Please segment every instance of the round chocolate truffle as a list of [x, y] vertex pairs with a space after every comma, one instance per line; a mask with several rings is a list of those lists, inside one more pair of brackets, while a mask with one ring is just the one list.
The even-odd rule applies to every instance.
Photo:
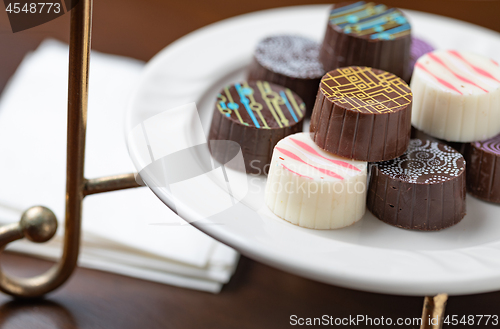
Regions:
[[277, 142], [288, 135], [302, 131], [305, 109], [305, 105], [299, 96], [287, 88], [264, 81], [239, 82], [225, 87], [218, 94], [208, 139], [212, 155], [218, 162], [227, 163], [235, 154], [234, 149], [230, 149], [226, 146], [219, 146], [227, 143], [211, 143], [216, 140], [229, 140], [237, 143], [242, 152], [246, 172], [257, 174], [267, 173], [273, 149]]
[[371, 2], [360, 1], [358, 2], [347, 2], [335, 4], [331, 7], [329, 18], [319, 57], [326, 71], [332, 70], [341, 67], [356, 65], [357, 66], [367, 66], [384, 70], [393, 73], [409, 82], [410, 74], [409, 68], [411, 40], [411, 26], [402, 12], [398, 9]]
[[465, 175], [465, 160], [461, 154], [447, 145], [427, 140], [412, 139], [408, 150], [400, 157], [387, 161], [372, 164], [367, 203], [368, 208], [377, 218], [391, 225], [407, 229], [429, 231], [440, 230], [456, 224], [464, 217], [466, 212], [465, 193], [466, 180]]
[[271, 82], [288, 88], [294, 91], [305, 101], [307, 116], [311, 115], [321, 77], [325, 74], [322, 65], [319, 60], [319, 43], [304, 37], [289, 35], [279, 35], [266, 38], [258, 43], [250, 69], [248, 79], [251, 80], [262, 80]]
[[487, 140], [467, 144], [465, 153], [465, 157], [467, 161], [468, 170], [467, 177], [467, 189], [469, 193], [476, 197], [486, 201], [500, 203], [500, 135]]
[[270, 210], [278, 216], [294, 224], [304, 227], [316, 229], [335, 229], [349, 226], [362, 218], [366, 208], [367, 163], [341, 158], [319, 149], [307, 133], [298, 133], [287, 137], [278, 142], [274, 150], [265, 191], [265, 201]]
[[327, 151], [346, 158], [370, 162], [387, 160], [400, 156], [406, 151], [410, 139], [412, 94], [407, 84], [401, 79], [390, 73], [380, 70], [364, 67], [348, 67], [334, 70], [328, 73], [322, 78], [311, 120], [310, 130], [313, 139], [319, 147]]
[[411, 87], [414, 97], [412, 116], [412, 125], [434, 137], [454, 142], [472, 142], [491, 138], [500, 133], [500, 65], [490, 58], [466, 52], [461, 52], [454, 50], [438, 50], [428, 53], [418, 59], [415, 65], [411, 82]]
[[412, 126], [411, 133], [411, 139], [416, 139], [429, 140], [433, 142], [436, 142], [445, 144], [453, 148], [463, 155], [466, 156], [464, 154], [467, 143], [454, 142], [450, 142], [440, 139], [434, 137], [429, 135], [426, 133]]

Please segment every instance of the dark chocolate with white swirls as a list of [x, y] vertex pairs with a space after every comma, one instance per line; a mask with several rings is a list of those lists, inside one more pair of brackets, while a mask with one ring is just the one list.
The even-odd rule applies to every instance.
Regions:
[[437, 138], [434, 137], [412, 126], [411, 131], [411, 138], [414, 139], [430, 140], [431, 141], [440, 143], [445, 144], [453, 148], [463, 155], [466, 156], [464, 154], [467, 143], [455, 142], [451, 142]]
[[478, 142], [474, 142], [466, 145], [465, 155], [467, 162], [468, 169], [467, 178], [467, 189], [470, 194], [480, 199], [491, 202], [500, 203], [500, 134], [490, 139]]
[[248, 80], [262, 80], [277, 84], [289, 88], [298, 94], [304, 101], [306, 105], [306, 110], [309, 116], [311, 114], [320, 80], [325, 72], [319, 59], [319, 52], [320, 44], [305, 37], [293, 35], [276, 35], [264, 39], [259, 42], [254, 53], [253, 61], [249, 69]]
[[[240, 146], [244, 160], [246, 172], [260, 174], [266, 171], [270, 162], [273, 149], [277, 142], [288, 135], [302, 131], [305, 108], [303, 101], [297, 94], [287, 88], [264, 81], [239, 82], [225, 87], [218, 93], [209, 134], [209, 141], [218, 140], [229, 140], [235, 142]], [[223, 147], [211, 148], [212, 156], [221, 163], [228, 163], [234, 155], [234, 150], [228, 150]], [[224, 145], [220, 143], [211, 143], [213, 144]]]
[[367, 205], [369, 210], [379, 219], [391, 225], [407, 229], [427, 231], [441, 230], [456, 224], [464, 217], [466, 212], [465, 195], [465, 161], [462, 155], [450, 146], [428, 140], [412, 139], [408, 150], [401, 156], [392, 160], [372, 164]]
[[372, 2], [359, 1], [357, 2], [345, 2], [332, 5], [326, 30], [320, 52], [320, 59], [326, 71], [347, 66], [367, 66], [387, 71], [393, 73], [407, 81], [410, 79], [409, 63], [410, 59], [411, 35], [411, 26], [402, 12], [396, 8], [392, 8], [382, 4], [376, 4]]

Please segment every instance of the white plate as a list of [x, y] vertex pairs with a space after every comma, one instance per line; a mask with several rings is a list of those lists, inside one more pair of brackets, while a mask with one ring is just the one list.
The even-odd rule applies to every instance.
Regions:
[[[374, 292], [413, 295], [429, 295], [444, 292], [451, 294], [464, 294], [500, 290], [500, 206], [489, 204], [468, 196], [467, 201], [468, 214], [458, 225], [440, 232], [412, 232], [386, 225], [367, 212], [364, 218], [354, 226], [334, 231], [317, 231], [297, 227], [274, 216], [264, 204], [262, 190], [265, 183], [265, 177], [249, 176], [227, 169], [213, 167], [210, 161], [205, 159], [206, 137], [217, 92], [222, 86], [242, 79], [256, 43], [263, 37], [278, 33], [298, 33], [320, 41], [327, 21], [328, 7], [322, 5], [281, 8], [248, 14], [216, 23], [189, 34], [165, 48], [148, 64], [130, 104], [126, 122], [127, 139], [130, 155], [142, 177], [159, 198], [178, 212], [180, 216], [207, 234], [233, 247], [245, 255], [267, 264], [311, 279], [346, 287]], [[440, 48], [450, 48], [473, 51], [500, 60], [500, 34], [468, 23], [419, 12], [406, 11], [413, 25], [413, 34], [422, 37]], [[197, 102], [198, 112], [192, 104], [174, 110], [173, 108], [191, 102]]]

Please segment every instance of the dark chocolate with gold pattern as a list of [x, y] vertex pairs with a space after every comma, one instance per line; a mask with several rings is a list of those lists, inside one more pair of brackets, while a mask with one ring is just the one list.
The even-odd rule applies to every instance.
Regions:
[[410, 88], [403, 80], [388, 72], [367, 67], [345, 67], [328, 72], [322, 79], [311, 119], [310, 131], [313, 139], [319, 147], [334, 154], [351, 159], [370, 162], [387, 160], [400, 156], [406, 151], [410, 139], [412, 94]]

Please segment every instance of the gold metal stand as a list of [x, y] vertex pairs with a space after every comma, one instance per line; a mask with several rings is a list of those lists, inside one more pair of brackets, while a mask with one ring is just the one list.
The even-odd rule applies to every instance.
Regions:
[[439, 294], [434, 297], [425, 297], [423, 309], [422, 314], [422, 324], [420, 329], [440, 329], [443, 327], [443, 323], [446, 305], [447, 304], [448, 296], [447, 294]]
[[[133, 174], [128, 174], [92, 179], [84, 179], [85, 140], [87, 119], [88, 86], [89, 68], [89, 57], [91, 45], [91, 29], [93, 0], [80, 0], [71, 13], [68, 103], [67, 160], [66, 205], [64, 245], [63, 254], [61, 260], [44, 274], [31, 278], [21, 278], [8, 276], [0, 270], [0, 290], [15, 297], [26, 298], [40, 297], [58, 288], [69, 278], [76, 266], [79, 252], [82, 202], [87, 195], [141, 186], [136, 181]], [[0, 249], [15, 240], [25, 238], [37, 243], [49, 241], [57, 231], [57, 220], [54, 214], [50, 209], [40, 206], [35, 206], [25, 211], [22, 216], [20, 222], [0, 227]], [[422, 329], [430, 328], [435, 329], [441, 328], [447, 298], [446, 294], [433, 297], [426, 297], [424, 303]], [[429, 316], [438, 317], [440, 325], [427, 324]]]
[[[86, 195], [134, 187], [138, 187], [133, 174], [121, 175], [88, 180], [84, 178], [85, 140], [87, 117], [89, 58], [91, 42], [92, 0], [80, 0], [71, 13], [69, 69], [67, 145], [67, 170], [64, 248], [61, 260], [44, 274], [30, 278], [11, 277], [0, 271], [0, 290], [15, 297], [30, 298], [42, 296], [54, 290], [63, 284], [71, 275], [77, 263], [80, 241], [81, 217], [82, 201]], [[8, 243], [18, 239], [26, 238], [34, 242], [44, 242], [50, 240], [56, 232], [57, 226], [57, 221], [53, 212], [47, 208], [40, 206], [35, 206], [24, 212], [19, 223], [12, 224], [0, 227], [0, 247], [3, 248]]]

